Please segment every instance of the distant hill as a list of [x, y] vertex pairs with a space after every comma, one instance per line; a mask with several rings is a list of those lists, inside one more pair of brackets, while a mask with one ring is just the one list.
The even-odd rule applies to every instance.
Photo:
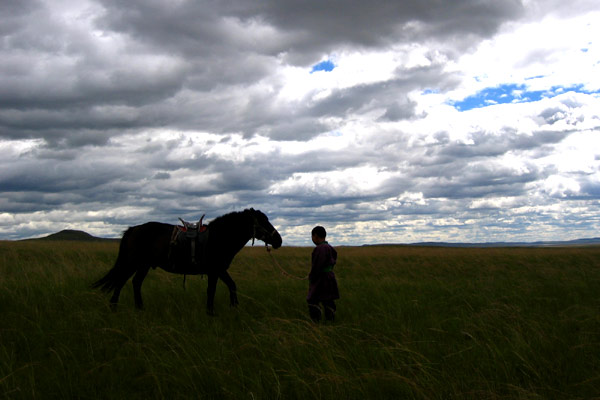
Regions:
[[566, 241], [547, 241], [525, 242], [497, 242], [475, 243], [462, 243], [440, 242], [422, 242], [406, 244], [372, 244], [375, 246], [412, 246], [435, 247], [474, 247], [478, 248], [489, 247], [550, 247], [573, 246], [585, 246], [600, 245], [600, 238], [585, 238]]
[[28, 239], [31, 240], [60, 241], [116, 241], [120, 239], [112, 239], [102, 238], [96, 237], [91, 235], [86, 232], [78, 230], [62, 230], [62, 231], [43, 237], [35, 239]]

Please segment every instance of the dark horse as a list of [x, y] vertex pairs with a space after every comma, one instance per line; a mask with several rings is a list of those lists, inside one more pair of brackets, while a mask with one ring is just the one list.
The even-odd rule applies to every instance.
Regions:
[[[116, 309], [121, 290], [130, 277], [135, 274], [132, 281], [136, 308], [143, 309], [143, 304], [141, 293], [141, 286], [150, 268], [159, 267], [169, 272], [189, 275], [204, 274], [208, 275], [207, 302], [207, 312], [214, 316], [214, 297], [219, 277], [229, 288], [231, 306], [238, 304], [235, 284], [227, 271], [234, 257], [250, 239], [259, 239], [277, 249], [283, 244], [281, 236], [269, 221], [266, 215], [259, 210], [247, 209], [241, 212], [233, 212], [217, 218], [209, 223], [202, 243], [196, 243], [194, 247], [189, 243], [182, 243], [178, 250], [174, 242], [177, 226], [156, 222], [150, 222], [127, 229], [121, 239], [118, 257], [113, 268], [102, 278], [92, 285], [106, 292], [114, 291], [111, 298], [111, 308]], [[190, 253], [191, 249], [195, 249], [195, 258]]]

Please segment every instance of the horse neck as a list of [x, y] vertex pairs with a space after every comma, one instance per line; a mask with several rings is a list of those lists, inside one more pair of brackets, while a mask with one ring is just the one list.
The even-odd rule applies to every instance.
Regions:
[[218, 241], [220, 246], [234, 249], [238, 252], [252, 237], [252, 221], [243, 213], [234, 213], [219, 218], [209, 224], [209, 231], [214, 240]]

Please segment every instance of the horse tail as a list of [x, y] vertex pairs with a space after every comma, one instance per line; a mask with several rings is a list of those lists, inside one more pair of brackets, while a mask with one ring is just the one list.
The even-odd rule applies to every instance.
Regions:
[[92, 288], [99, 288], [104, 292], [109, 292], [121, 286], [125, 277], [128, 279], [129, 275], [126, 269], [126, 261], [128, 257], [128, 251], [127, 240], [132, 228], [130, 228], [124, 233], [120, 243], [118, 256], [114, 266], [110, 269], [106, 275], [94, 283], [92, 284]]

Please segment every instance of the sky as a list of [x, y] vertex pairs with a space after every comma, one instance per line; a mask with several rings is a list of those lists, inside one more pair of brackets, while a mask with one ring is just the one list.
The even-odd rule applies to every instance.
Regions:
[[325, 225], [331, 244], [411, 243], [424, 241], [475, 242], [558, 240], [600, 237], [600, 1], [479, 0], [335, 1], [265, 0], [200, 1], [172, 0], [0, 0], [0, 239], [9, 240], [43, 236], [64, 229], [78, 229], [100, 237], [118, 237], [126, 227], [152, 221], [176, 224], [179, 217], [194, 221], [204, 214], [209, 221], [223, 214], [251, 207], [264, 211], [283, 236], [284, 245], [311, 245], [310, 232], [315, 225]]

